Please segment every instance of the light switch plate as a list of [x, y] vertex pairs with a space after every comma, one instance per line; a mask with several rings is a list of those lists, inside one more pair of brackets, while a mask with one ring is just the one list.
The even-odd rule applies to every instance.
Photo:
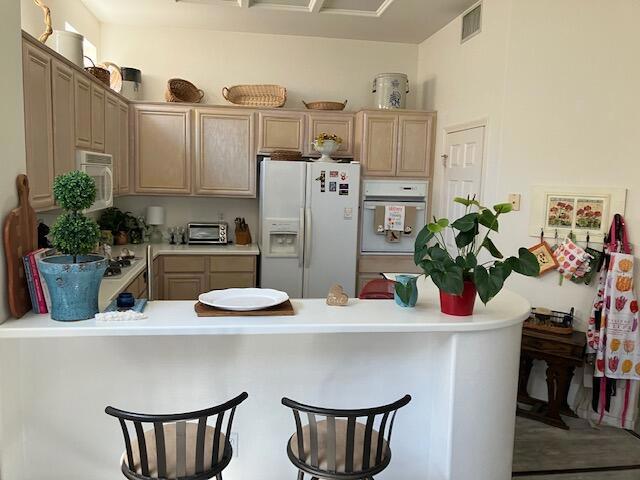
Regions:
[[344, 208], [344, 212], [343, 217], [345, 220], [352, 219], [353, 217], [353, 210], [354, 209], [346, 207], [348, 208]]
[[508, 200], [511, 204], [513, 208], [514, 211], [520, 211], [521, 195], [516, 193], [511, 193], [513, 194], [509, 194]]

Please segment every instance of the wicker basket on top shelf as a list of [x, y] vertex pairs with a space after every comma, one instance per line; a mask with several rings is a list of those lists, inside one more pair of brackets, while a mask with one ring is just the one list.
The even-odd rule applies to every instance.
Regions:
[[229, 88], [225, 87], [222, 90], [222, 94], [225, 99], [230, 102], [237, 105], [256, 107], [283, 107], [287, 98], [287, 93], [286, 88], [278, 85], [237, 85]]
[[165, 99], [167, 102], [188, 103], [199, 103], [204, 96], [204, 92], [196, 87], [194, 84], [186, 80], [178, 78], [173, 78], [168, 80], [165, 92]]
[[320, 101], [308, 102], [302, 101], [306, 108], [310, 110], [323, 110], [340, 111], [345, 109], [347, 102], [347, 100], [345, 100], [344, 103], [332, 101]]

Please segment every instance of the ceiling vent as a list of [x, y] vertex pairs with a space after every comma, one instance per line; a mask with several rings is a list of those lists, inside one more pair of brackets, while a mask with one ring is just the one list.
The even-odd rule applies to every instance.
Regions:
[[481, 32], [481, 24], [482, 2], [463, 14], [462, 20], [462, 24], [461, 43], [463, 43], [475, 36]]

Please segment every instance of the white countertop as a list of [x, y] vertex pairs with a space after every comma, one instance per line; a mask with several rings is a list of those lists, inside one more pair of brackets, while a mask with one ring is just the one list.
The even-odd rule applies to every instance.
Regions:
[[[100, 311], [107, 307], [128, 285], [133, 280], [146, 269], [147, 244], [131, 244], [112, 247], [112, 256], [118, 256], [124, 247], [135, 253], [136, 259], [132, 266], [123, 270], [123, 274], [117, 277], [105, 277], [101, 284], [99, 295], [99, 305]], [[153, 258], [162, 255], [248, 255], [258, 256], [260, 252], [257, 244], [245, 245], [185, 245], [151, 244]]]
[[203, 335], [305, 334], [332, 333], [366, 333], [468, 332], [491, 330], [509, 327], [524, 321], [529, 314], [530, 304], [526, 299], [512, 292], [503, 291], [486, 307], [477, 299], [474, 315], [467, 317], [455, 317], [442, 314], [439, 310], [438, 292], [430, 280], [419, 282], [419, 299], [416, 308], [404, 308], [397, 306], [393, 300], [365, 300], [351, 299], [348, 306], [334, 307], [326, 305], [325, 299], [293, 299], [292, 303], [296, 313], [292, 316], [240, 317], [213, 317], [201, 318], [196, 316], [193, 301], [150, 301], [145, 310], [148, 319], [129, 322], [98, 322], [94, 319], [69, 323], [52, 321], [49, 316], [30, 313], [21, 319], [11, 319], [0, 326], [0, 338], [76, 337], [145, 336], [170, 335], [176, 336]]

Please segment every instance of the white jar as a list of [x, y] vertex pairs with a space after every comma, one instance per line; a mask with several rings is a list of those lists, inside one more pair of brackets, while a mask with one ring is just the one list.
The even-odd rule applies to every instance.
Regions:
[[374, 79], [373, 83], [374, 103], [375, 107], [381, 109], [402, 109], [406, 108], [406, 97], [409, 92], [409, 84], [407, 75], [400, 73], [383, 73], [377, 75]]
[[55, 51], [80, 67], [84, 67], [83, 48], [83, 43], [84, 37], [78, 33], [59, 30], [54, 30], [52, 38], [52, 47]]

